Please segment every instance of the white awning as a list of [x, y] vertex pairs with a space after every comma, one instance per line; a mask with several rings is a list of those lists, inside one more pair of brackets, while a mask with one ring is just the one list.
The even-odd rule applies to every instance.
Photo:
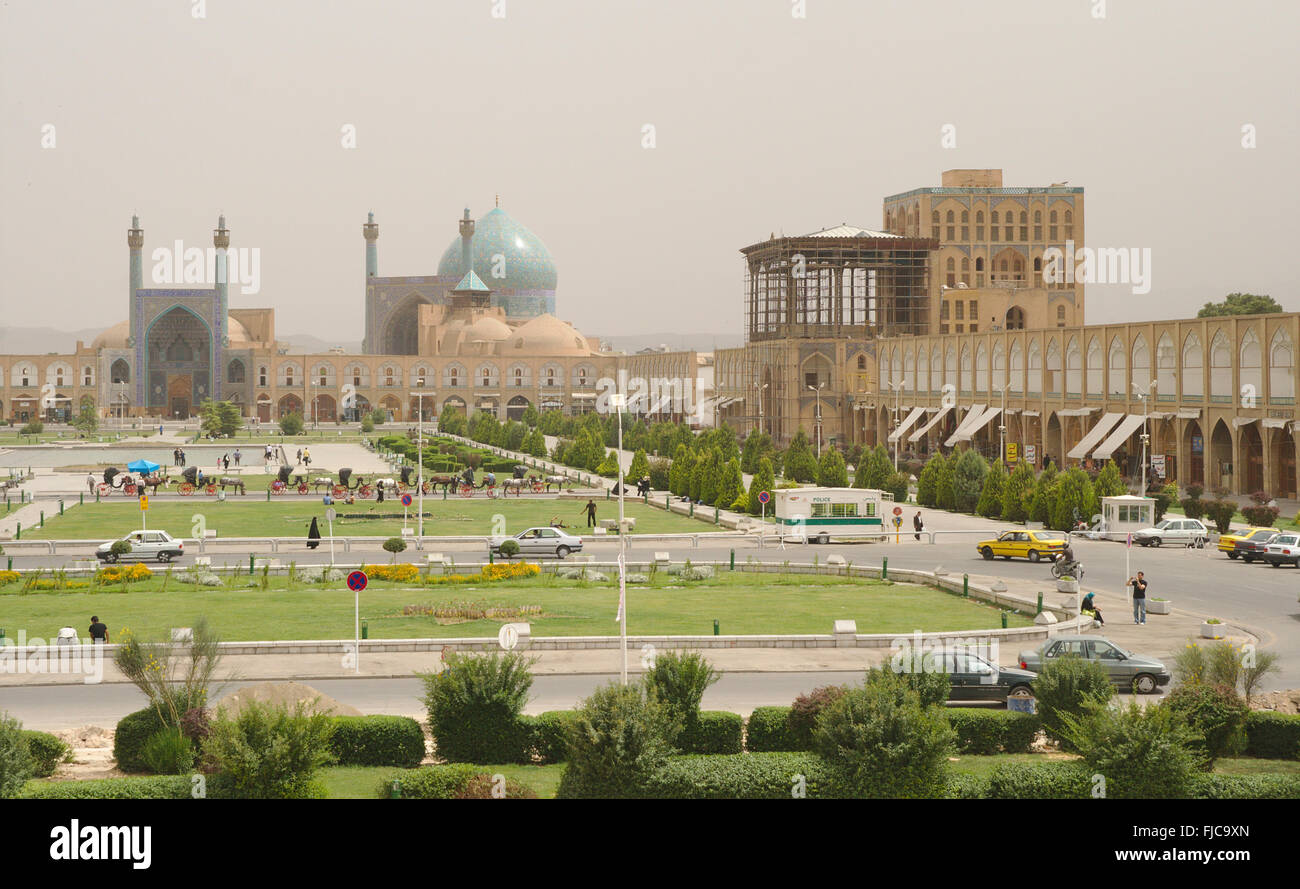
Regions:
[[952, 447], [959, 441], [968, 441], [970, 437], [970, 429], [986, 411], [986, 405], [978, 404], [970, 407], [953, 433], [943, 444], [947, 447]]
[[928, 431], [938, 423], [946, 414], [952, 410], [952, 405], [946, 405], [941, 407], [939, 411], [920, 429], [907, 440], [914, 443], [919, 441], [926, 435]]
[[1142, 426], [1144, 419], [1142, 415], [1126, 415], [1118, 425], [1115, 430], [1093, 454], [1093, 458], [1105, 460], [1109, 459], [1112, 455], [1132, 434], [1136, 430]]
[[1255, 422], [1260, 418], [1256, 417], [1242, 417], [1238, 416], [1232, 418], [1232, 424], [1234, 428], [1239, 428], [1245, 425]]
[[1199, 419], [1201, 412], [1199, 408], [1195, 409], [1181, 409], [1176, 412], [1175, 416], [1180, 419]]
[[896, 442], [924, 413], [926, 409], [919, 407], [914, 407], [900, 425], [892, 432], [888, 435], [888, 442]]
[[1030, 417], [1040, 417], [1040, 412], [1036, 410], [1023, 410], [1023, 416]]
[[969, 441], [978, 432], [986, 426], [1001, 413], [1001, 408], [991, 407], [984, 411], [975, 421], [949, 439], [948, 446], [951, 446], [953, 441]]
[[1114, 426], [1125, 415], [1118, 413], [1108, 413], [1103, 415], [1093, 427], [1083, 437], [1078, 444], [1067, 453], [1067, 459], [1083, 459]]
[[1286, 424], [1287, 421], [1281, 419], [1269, 418], [1262, 419], [1262, 425], [1266, 428], [1283, 428]]
[[1075, 408], [1058, 411], [1058, 416], [1086, 416], [1099, 409], [1098, 407], [1083, 407], [1081, 408]]

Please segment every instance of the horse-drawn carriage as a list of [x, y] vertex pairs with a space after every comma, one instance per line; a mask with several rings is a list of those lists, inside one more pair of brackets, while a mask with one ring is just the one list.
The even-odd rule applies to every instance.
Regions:
[[332, 493], [335, 498], [345, 498], [350, 494], [363, 499], [369, 498], [374, 491], [373, 486], [367, 483], [363, 477], [357, 476], [354, 485], [352, 481], [352, 468], [340, 468], [338, 472], [339, 479], [338, 484], [333, 486]]
[[291, 489], [296, 490], [298, 494], [303, 495], [307, 494], [309, 490], [305, 475], [301, 474], [294, 475], [293, 468], [286, 465], [280, 467], [277, 473], [277, 477], [272, 481], [270, 488], [272, 495], [283, 495]]
[[236, 490], [242, 495], [246, 495], [246, 483], [242, 478], [234, 476], [206, 476], [198, 466], [185, 467], [181, 474], [181, 480], [178, 486], [178, 493], [183, 496], [190, 496], [199, 490], [208, 495], [215, 495], [219, 489], [224, 492], [228, 487]]

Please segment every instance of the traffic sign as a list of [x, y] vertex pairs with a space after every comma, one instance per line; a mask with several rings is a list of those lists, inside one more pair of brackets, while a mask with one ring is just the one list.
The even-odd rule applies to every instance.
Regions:
[[893, 516], [901, 516], [903, 512], [902, 506], [895, 506], [893, 510]]
[[404, 507], [408, 507], [412, 505], [413, 500], [412, 496], [408, 493], [404, 493], [401, 497], [401, 502]]
[[761, 491], [758, 496], [759, 502], [765, 504], [770, 501], [770, 493], [767, 491]]
[[147, 494], [141, 494], [139, 498], [140, 509], [142, 512], [148, 510], [149, 506], [149, 500]]
[[368, 577], [364, 571], [357, 570], [350, 573], [347, 578], [347, 584], [349, 588], [355, 592], [363, 591], [368, 583]]
[[336, 513], [335, 509], [331, 507], [326, 510], [325, 516], [328, 522], [334, 521], [336, 517]]
[[895, 516], [892, 521], [896, 528], [900, 527], [902, 523], [902, 518], [899, 516]]

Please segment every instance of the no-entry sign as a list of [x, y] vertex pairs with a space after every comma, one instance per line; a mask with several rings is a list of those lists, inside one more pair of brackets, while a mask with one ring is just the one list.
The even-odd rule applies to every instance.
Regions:
[[408, 507], [412, 505], [413, 499], [409, 493], [406, 493], [401, 496], [401, 502], [404, 507]]
[[758, 496], [760, 503], [767, 504], [770, 500], [770, 493], [767, 491], [761, 491]]
[[903, 512], [902, 506], [895, 506], [893, 510], [893, 515], [897, 516], [901, 516]]
[[364, 571], [357, 570], [350, 573], [347, 578], [347, 584], [350, 589], [356, 592], [364, 590], [368, 583], [368, 577]]

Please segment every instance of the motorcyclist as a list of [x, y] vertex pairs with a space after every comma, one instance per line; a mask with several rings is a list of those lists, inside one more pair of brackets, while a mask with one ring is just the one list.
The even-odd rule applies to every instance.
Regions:
[[1076, 568], [1077, 564], [1074, 551], [1072, 546], [1067, 538], [1065, 546], [1059, 558], [1062, 568], [1066, 570], [1072, 570]]

